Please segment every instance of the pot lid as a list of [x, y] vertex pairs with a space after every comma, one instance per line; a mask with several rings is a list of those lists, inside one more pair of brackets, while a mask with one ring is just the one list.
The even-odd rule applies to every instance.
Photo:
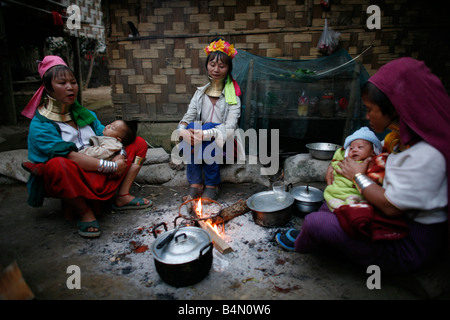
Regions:
[[250, 197], [247, 201], [247, 205], [251, 210], [261, 212], [273, 212], [285, 209], [292, 205], [295, 200], [293, 196], [290, 193], [286, 192], [286, 197], [281, 200], [276, 197], [273, 191], [265, 191], [257, 193]]
[[[203, 248], [212, 242], [211, 236], [203, 229], [196, 227], [186, 226], [188, 227], [183, 227], [170, 231], [164, 233], [164, 234], [157, 238], [152, 247], [152, 251], [154, 258], [162, 263], [169, 264], [180, 264], [187, 263], [199, 258], [201, 252]], [[175, 233], [174, 238], [158, 250], [157, 245], [163, 241], [166, 237], [170, 236], [174, 231]]]
[[324, 200], [323, 191], [317, 188], [310, 186], [298, 186], [291, 189], [290, 192], [295, 199], [300, 201], [307, 202], [317, 202], [322, 201]]

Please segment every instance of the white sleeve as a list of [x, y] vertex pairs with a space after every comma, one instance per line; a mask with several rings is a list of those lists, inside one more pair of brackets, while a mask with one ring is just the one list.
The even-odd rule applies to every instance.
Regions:
[[392, 154], [387, 158], [385, 177], [383, 186], [385, 189], [385, 195], [387, 199], [401, 210], [416, 210], [423, 211], [444, 208], [447, 204], [447, 183], [446, 164], [445, 159], [439, 151], [427, 143], [423, 141], [398, 154]]
[[185, 114], [179, 123], [184, 122], [188, 124], [189, 124], [197, 119], [198, 108], [202, 108], [198, 105], [199, 97], [202, 93], [198, 90], [197, 90], [192, 98], [190, 102], [187, 110]]

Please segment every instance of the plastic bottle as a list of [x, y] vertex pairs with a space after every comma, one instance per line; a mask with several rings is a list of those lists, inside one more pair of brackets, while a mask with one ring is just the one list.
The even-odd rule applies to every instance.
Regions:
[[305, 93], [305, 91], [303, 91], [301, 96], [299, 97], [298, 108], [298, 115], [302, 117], [307, 116], [308, 112], [308, 99]]
[[321, 116], [324, 117], [333, 117], [335, 112], [335, 105], [334, 94], [330, 92], [331, 93], [324, 93], [321, 100], [319, 104], [319, 111]]

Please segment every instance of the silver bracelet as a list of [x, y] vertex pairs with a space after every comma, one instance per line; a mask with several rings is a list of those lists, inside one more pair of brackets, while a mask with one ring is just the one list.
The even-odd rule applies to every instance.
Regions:
[[114, 172], [117, 170], [117, 163], [112, 161], [105, 161], [107, 164], [107, 168], [105, 172], [105, 173], [109, 173]]
[[125, 148], [122, 148], [119, 153], [119, 155], [123, 155], [126, 159], [127, 156], [127, 152], [126, 154]]
[[111, 167], [110, 161], [106, 161], [105, 159], [104, 163], [104, 167], [102, 172], [107, 173], [111, 172], [110, 171], [110, 167]]
[[99, 172], [103, 172], [104, 164], [104, 160], [102, 159], [100, 159], [99, 165], [97, 171]]
[[112, 172], [113, 172], [117, 171], [118, 167], [118, 166], [117, 162], [111, 161], [111, 162], [113, 166], [111, 173]]
[[116, 162], [112, 161], [108, 161], [101, 159], [99, 163], [98, 169], [98, 172], [109, 173], [117, 171], [118, 167], [118, 165]]
[[373, 181], [367, 176], [361, 173], [357, 173], [354, 177], [354, 179], [353, 180], [360, 194], [362, 194], [363, 190], [367, 188], [369, 186], [375, 183], [374, 181]]
[[108, 173], [115, 172], [117, 169], [117, 163], [113, 161], [108, 161], [109, 163], [109, 168]]
[[105, 161], [106, 164], [105, 173], [110, 173], [112, 170], [112, 165], [111, 161]]

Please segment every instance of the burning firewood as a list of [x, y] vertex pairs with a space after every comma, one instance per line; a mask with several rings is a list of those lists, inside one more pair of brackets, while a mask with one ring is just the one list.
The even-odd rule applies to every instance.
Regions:
[[212, 220], [212, 224], [224, 223], [234, 218], [244, 214], [250, 211], [250, 210], [247, 205], [247, 201], [245, 200], [239, 200], [239, 201], [221, 210], [218, 217], [214, 217]]
[[[211, 235], [214, 247], [221, 253], [224, 254], [234, 251], [231, 247], [220, 235], [217, 230], [217, 225], [221, 224], [224, 225], [226, 221], [230, 220], [249, 211], [249, 209], [245, 203], [247, 202], [242, 200], [220, 211], [218, 215], [206, 220], [199, 220], [198, 222], [199, 226], [205, 230]], [[195, 203], [195, 201], [189, 201], [193, 199], [188, 196], [185, 203], [186, 209], [189, 214], [193, 216], [197, 216], [196, 212], [198, 208]], [[201, 208], [201, 204], [199, 201], [199, 205]]]
[[[211, 221], [212, 225], [217, 224], [224, 223], [234, 218], [244, 214], [250, 211], [247, 205], [247, 200], [239, 200], [239, 201], [221, 210], [218, 216], [212, 218]], [[195, 215], [194, 203], [191, 201], [186, 203], [187, 209], [190, 214]], [[189, 195], [186, 201], [193, 200]]]

